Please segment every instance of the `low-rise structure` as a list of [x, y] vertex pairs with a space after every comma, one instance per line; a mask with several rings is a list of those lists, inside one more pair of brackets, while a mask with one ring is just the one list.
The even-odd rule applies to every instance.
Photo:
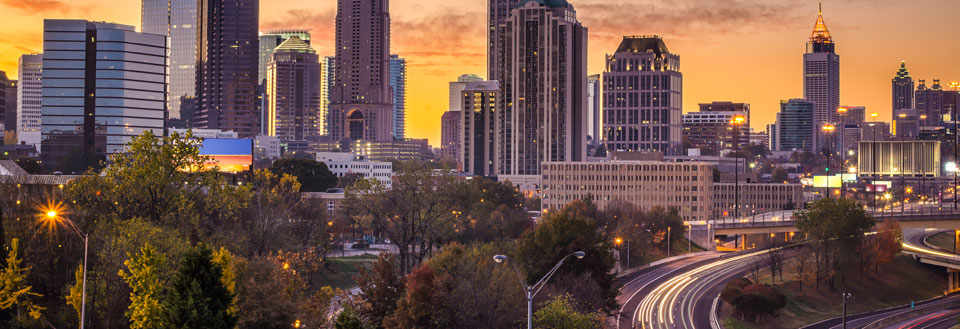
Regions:
[[[802, 184], [763, 184], [753, 183], [749, 184], [721, 183], [713, 183], [713, 194], [714, 210], [712, 219], [719, 219], [734, 216], [736, 212], [736, 205], [739, 205], [741, 217], [754, 215], [783, 210], [802, 209], [804, 203], [803, 188]], [[740, 193], [737, 199], [737, 189]]]
[[342, 177], [349, 174], [359, 174], [366, 178], [372, 178], [378, 181], [388, 189], [392, 187], [393, 166], [391, 162], [370, 161], [363, 157], [357, 157], [353, 153], [337, 152], [321, 152], [316, 155], [316, 161], [325, 163], [331, 172], [338, 177]]

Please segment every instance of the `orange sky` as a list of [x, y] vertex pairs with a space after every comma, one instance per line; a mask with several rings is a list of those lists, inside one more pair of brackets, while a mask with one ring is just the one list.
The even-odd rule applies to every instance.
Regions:
[[[681, 56], [681, 70], [684, 75], [684, 113], [696, 109], [696, 103], [723, 100], [752, 103], [752, 126], [758, 130], [773, 122], [780, 100], [802, 97], [801, 67], [804, 44], [816, 20], [817, 2], [792, 0], [569, 0], [577, 9], [579, 18], [589, 29], [589, 74], [602, 73], [605, 53], [614, 51], [623, 35], [657, 34], [663, 36], [670, 50]], [[960, 12], [960, 0], [825, 0], [824, 5], [825, 21], [836, 42], [841, 59], [841, 104], [867, 106], [867, 112], [880, 112], [882, 119], [890, 121], [891, 80], [901, 60], [906, 60], [913, 79], [960, 81], [960, 66], [949, 64], [960, 56], [960, 39], [957, 35], [956, 14]], [[430, 139], [430, 144], [439, 145], [440, 117], [447, 107], [447, 82], [464, 73], [485, 74], [485, 0], [392, 0], [392, 50], [408, 60], [407, 132], [409, 137]], [[17, 57], [22, 54], [42, 50], [42, 18], [79, 18], [110, 21], [140, 26], [140, 0], [0, 0], [0, 9], [5, 13], [0, 25], [0, 69], [15, 77]], [[332, 0], [261, 0], [261, 28], [313, 28], [313, 45], [323, 55], [333, 55], [333, 24], [336, 2]]]

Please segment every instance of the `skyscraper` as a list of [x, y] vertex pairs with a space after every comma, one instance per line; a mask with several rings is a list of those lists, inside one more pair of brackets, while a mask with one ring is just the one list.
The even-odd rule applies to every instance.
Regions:
[[539, 175], [541, 161], [581, 161], [586, 158], [586, 95], [587, 29], [576, 18], [575, 8], [564, 0], [543, 1], [529, 1], [512, 9], [508, 20], [498, 27], [501, 42], [499, 71], [500, 97], [501, 101], [498, 134], [500, 166], [499, 173], [503, 175]]
[[268, 63], [266, 72], [267, 118], [267, 135], [276, 137], [282, 141], [311, 141], [316, 142], [320, 134], [320, 82], [322, 78], [322, 71], [318, 56], [313, 48], [295, 35], [287, 39], [272, 52], [272, 60]]
[[196, 72], [197, 4], [197, 0], [142, 0], [141, 17], [141, 31], [144, 33], [164, 35], [169, 37], [169, 47], [168, 51], [169, 65], [167, 94], [168, 118], [180, 119], [181, 107], [181, 98], [185, 96], [190, 97], [196, 96]]
[[600, 75], [598, 74], [588, 76], [587, 83], [587, 126], [588, 128], [587, 137], [590, 142], [590, 144], [595, 146], [600, 144], [602, 131], [601, 128], [601, 90]]
[[329, 117], [330, 136], [335, 139], [389, 141], [393, 139], [393, 93], [389, 85], [390, 75], [390, 29], [389, 0], [338, 0], [336, 27], [335, 83], [331, 92], [331, 101]]
[[259, 60], [258, 69], [258, 82], [261, 83], [266, 79], [266, 69], [267, 65], [272, 59], [272, 55], [275, 48], [291, 37], [295, 36], [308, 45], [310, 45], [311, 36], [309, 30], [295, 29], [283, 29], [279, 30], [271, 30], [260, 32], [258, 39], [258, 56]]
[[517, 6], [522, 0], [488, 0], [487, 35], [487, 79], [493, 80], [500, 76], [499, 68], [502, 66], [501, 49], [504, 45], [499, 29], [501, 25], [506, 23], [513, 8]]
[[[11, 85], [11, 82], [4, 71], [0, 71], [0, 132], [3, 132], [8, 129], [6, 127], [6, 118], [15, 111], [15, 103], [13, 108], [8, 108], [8, 96], [7, 91]], [[2, 144], [2, 138], [0, 138], [0, 144]]]
[[835, 44], [825, 24], [821, 10], [819, 14], [813, 31], [807, 43], [806, 52], [803, 57], [804, 98], [815, 104], [815, 126], [820, 126], [826, 123], [836, 122], [837, 112], [840, 102], [840, 71], [839, 56], [835, 51]]
[[43, 54], [25, 54], [20, 57], [18, 65], [17, 116], [17, 132], [18, 144], [26, 143], [28, 145], [34, 145], [39, 151], [41, 137], [40, 132], [41, 126], [42, 106], [42, 74]]
[[329, 118], [332, 88], [334, 84], [335, 71], [334, 56], [325, 56], [321, 61], [322, 70], [321, 91], [321, 109], [320, 113], [321, 127], [321, 135], [325, 136], [329, 135]]
[[497, 81], [484, 81], [480, 82], [471, 82], [466, 85], [463, 91], [463, 111], [454, 113], [462, 113], [461, 121], [462, 125], [461, 157], [459, 161], [463, 166], [463, 171], [478, 176], [493, 176], [497, 174], [496, 170], [498, 161], [496, 149], [496, 120], [499, 86]]
[[468, 83], [475, 82], [484, 81], [482, 78], [474, 74], [464, 74], [459, 76], [457, 80], [449, 83], [449, 102], [448, 111], [461, 111], [463, 106], [463, 91]]
[[260, 133], [261, 116], [258, 92], [258, 22], [259, 0], [198, 0], [197, 34], [196, 109], [193, 126], [197, 128], [217, 129], [237, 132], [241, 138], [252, 137]]
[[907, 109], [913, 108], [914, 104], [914, 84], [913, 80], [905, 66], [905, 62], [901, 62], [900, 68], [892, 80], [892, 110]]
[[777, 115], [776, 127], [777, 131], [777, 140], [779, 144], [779, 150], [784, 151], [802, 151], [817, 152], [814, 137], [819, 128], [815, 123], [815, 103], [804, 99], [792, 99], [790, 100], [781, 101], [780, 107], [780, 111]]
[[392, 133], [394, 138], [403, 139], [405, 135], [405, 120], [406, 98], [406, 60], [395, 54], [390, 56], [390, 87], [392, 88], [393, 96], [392, 100], [393, 106], [393, 129]]
[[446, 158], [460, 161], [461, 155], [462, 135], [461, 130], [462, 126], [461, 122], [462, 118], [461, 111], [445, 111], [441, 117], [441, 158]]
[[679, 56], [670, 52], [660, 36], [625, 37], [613, 55], [607, 55], [604, 77], [604, 121], [603, 126], [604, 140], [607, 150], [634, 151], [656, 151], [663, 152], [667, 155], [680, 155], [682, 146], [682, 75], [679, 69]]
[[919, 80], [915, 94], [915, 108], [918, 118], [918, 124], [922, 127], [936, 127], [941, 125], [943, 115], [949, 113], [944, 108], [944, 97], [945, 91], [943, 90], [939, 79], [934, 79], [931, 86], [927, 86], [925, 80]]
[[4, 97], [4, 143], [14, 144], [18, 141], [16, 139], [17, 123], [17, 114], [18, 110], [17, 105], [17, 100], [18, 80], [8, 80], [3, 89]]
[[79, 156], [86, 160], [94, 156], [104, 159], [106, 155], [123, 152], [133, 137], [148, 131], [160, 136], [164, 135], [164, 124], [166, 117], [166, 36], [157, 34], [138, 33], [133, 26], [81, 20], [44, 20], [44, 52], [42, 78], [45, 83], [42, 89], [42, 140], [41, 145], [44, 167], [53, 168], [71, 164], [62, 161]]

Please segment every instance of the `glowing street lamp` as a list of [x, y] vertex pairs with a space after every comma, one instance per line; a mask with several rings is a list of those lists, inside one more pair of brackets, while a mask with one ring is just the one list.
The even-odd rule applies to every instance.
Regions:
[[85, 297], [86, 285], [87, 269], [88, 247], [89, 237], [87, 233], [83, 232], [74, 222], [65, 216], [67, 213], [62, 203], [53, 203], [51, 202], [42, 208], [40, 214], [38, 214], [38, 220], [47, 227], [52, 230], [61, 225], [67, 226], [79, 235], [84, 242], [83, 280], [82, 286], [80, 329], [85, 329]]
[[[585, 252], [581, 251], [577, 251], [563, 257], [546, 275], [533, 285], [528, 286], [524, 278], [516, 267], [513, 268], [516, 272], [526, 293], [528, 310], [527, 315], [527, 328], [532, 329], [533, 299], [537, 293], [541, 290], [546, 283], [559, 268], [563, 265], [565, 260], [571, 256], [575, 256], [577, 259], [581, 259], [585, 257]], [[496, 263], [501, 263], [509, 259], [504, 255], [495, 255], [493, 258]]]

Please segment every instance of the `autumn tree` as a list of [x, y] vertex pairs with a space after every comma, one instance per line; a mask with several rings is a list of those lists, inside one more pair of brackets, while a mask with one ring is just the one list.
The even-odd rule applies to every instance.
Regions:
[[174, 328], [191, 329], [207, 328], [212, 329], [233, 329], [237, 323], [237, 317], [229, 312], [234, 298], [222, 281], [223, 269], [212, 261], [212, 251], [205, 244], [201, 244], [188, 250], [183, 256], [179, 270], [170, 287], [170, 296], [164, 303], [165, 314], [164, 323]]
[[361, 291], [361, 298], [369, 304], [367, 308], [359, 311], [365, 314], [371, 322], [378, 325], [382, 323], [385, 318], [396, 310], [398, 300], [404, 295], [404, 279], [396, 259], [396, 255], [388, 253], [381, 253], [369, 269], [361, 268], [357, 278], [357, 284]]
[[128, 259], [124, 264], [128, 270], [121, 269], [118, 274], [123, 278], [131, 289], [130, 298], [130, 304], [125, 314], [131, 322], [131, 329], [147, 329], [161, 327], [163, 322], [163, 313], [162, 304], [160, 299], [163, 287], [159, 272], [160, 267], [164, 264], [163, 255], [159, 254], [149, 243], [145, 243], [138, 254], [127, 253]]
[[12, 309], [15, 313], [15, 322], [21, 325], [31, 319], [35, 320], [40, 318], [42, 312], [45, 308], [38, 305], [34, 299], [42, 296], [41, 294], [34, 292], [32, 286], [28, 285], [27, 281], [27, 277], [30, 271], [30, 267], [23, 267], [23, 261], [19, 255], [19, 239], [13, 238], [10, 243], [10, 250], [6, 259], [6, 266], [0, 272], [0, 310], [5, 310]]
[[786, 306], [786, 297], [777, 289], [769, 285], [755, 284], [744, 278], [739, 278], [726, 284], [721, 293], [720, 299], [734, 307], [735, 313], [740, 314], [741, 319], [748, 318], [757, 323], [761, 323], [764, 317], [768, 315], [774, 315]]
[[835, 287], [836, 281], [839, 280], [841, 284], [845, 282], [847, 269], [857, 262], [858, 256], [857, 252], [864, 241], [864, 233], [873, 228], [876, 223], [874, 219], [865, 213], [864, 208], [853, 200], [843, 198], [839, 199], [822, 199], [813, 203], [803, 210], [797, 212], [795, 216], [797, 228], [809, 236], [813, 248], [816, 283], [818, 288], [821, 280], [827, 277], [827, 271], [834, 274], [830, 278], [831, 287]]
[[581, 313], [576, 311], [572, 305], [571, 298], [569, 295], [556, 296], [555, 298], [544, 304], [535, 312], [533, 321], [536, 328], [557, 329], [595, 329], [604, 327], [604, 322], [605, 316], [602, 312]]
[[879, 225], [877, 237], [876, 249], [875, 253], [877, 258], [876, 261], [876, 267], [877, 271], [891, 262], [897, 253], [901, 252], [903, 236], [902, 229], [898, 222], [892, 221], [884, 221]]

